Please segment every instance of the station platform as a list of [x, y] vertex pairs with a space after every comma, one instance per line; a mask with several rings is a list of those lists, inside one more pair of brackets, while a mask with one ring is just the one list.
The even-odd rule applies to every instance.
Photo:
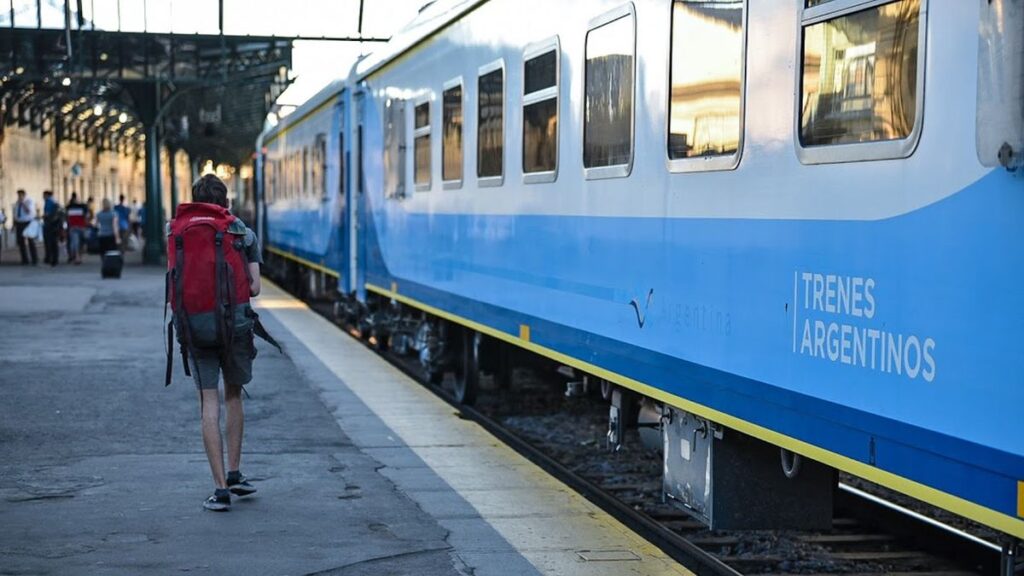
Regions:
[[284, 345], [285, 355], [260, 342], [247, 408], [242, 468], [260, 492], [237, 500], [229, 513], [209, 513], [200, 507], [213, 488], [201, 443], [197, 394], [177, 361], [173, 385], [164, 388], [163, 271], [141, 266], [132, 253], [120, 280], [101, 280], [96, 256], [81, 266], [21, 267], [6, 253], [0, 271], [0, 574], [296, 574], [537, 575], [673, 575], [690, 573], [608, 515], [493, 438], [475, 423], [457, 418], [452, 408], [289, 295], [269, 284], [255, 303], [269, 330]]

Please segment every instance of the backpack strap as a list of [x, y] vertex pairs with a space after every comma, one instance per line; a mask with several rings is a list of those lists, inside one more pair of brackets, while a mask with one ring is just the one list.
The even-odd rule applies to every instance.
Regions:
[[167, 321], [168, 306], [170, 298], [171, 270], [165, 274], [165, 282], [164, 297], [165, 295], [163, 320], [165, 328], [166, 346], [165, 345], [166, 356], [165, 379], [165, 387], [171, 384], [172, 377], [173, 355], [173, 320], [170, 322]]
[[175, 248], [175, 267], [171, 273], [171, 279], [174, 287], [175, 301], [175, 317], [179, 322], [179, 334], [180, 350], [186, 376], [191, 376], [188, 354], [191, 346], [188, 313], [184, 305], [184, 288], [183, 281], [184, 259], [184, 246], [183, 238], [180, 234], [174, 236]]
[[262, 323], [257, 314], [254, 319], [254, 334], [275, 347], [279, 352], [283, 354], [283, 350], [279, 343], [271, 336]]

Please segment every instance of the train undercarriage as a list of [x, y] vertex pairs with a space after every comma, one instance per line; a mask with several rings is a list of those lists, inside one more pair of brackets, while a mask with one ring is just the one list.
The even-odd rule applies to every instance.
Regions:
[[[490, 387], [505, 389], [512, 385], [514, 366], [528, 366], [552, 376], [552, 385], [565, 387], [566, 395], [595, 394], [608, 403], [608, 427], [605, 443], [608, 450], [647, 449], [663, 458], [663, 497], [714, 529], [776, 529], [827, 530], [831, 525], [834, 491], [839, 480], [836, 470], [680, 408], [661, 402], [609, 381], [556, 362], [473, 329], [376, 294], [369, 294], [365, 302], [337, 291], [337, 279], [291, 260], [274, 257], [267, 267], [273, 277], [293, 293], [329, 308], [334, 320], [377, 351], [397, 356], [415, 364], [422, 379], [435, 385], [443, 385], [457, 403], [473, 405], [481, 391], [481, 382], [486, 379]], [[630, 447], [626, 441], [628, 429], [637, 429], [644, 446]]]

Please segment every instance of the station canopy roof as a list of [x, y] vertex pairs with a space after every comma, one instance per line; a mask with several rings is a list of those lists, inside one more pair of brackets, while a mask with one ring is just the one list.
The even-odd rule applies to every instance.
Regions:
[[[77, 140], [95, 148], [142, 155], [147, 125], [159, 120], [163, 143], [185, 150], [196, 160], [241, 165], [250, 157], [256, 139], [275, 100], [289, 85], [293, 41], [303, 36], [263, 36], [107, 30], [98, 29], [83, 8], [83, 0], [27, 0], [35, 9], [26, 19], [10, 1], [10, 12], [0, 19], [0, 131], [16, 122], [44, 134], [54, 131], [58, 140]], [[358, 36], [326, 40], [379, 41], [384, 39]], [[219, 29], [224, 30], [224, 8], [221, 0]]]

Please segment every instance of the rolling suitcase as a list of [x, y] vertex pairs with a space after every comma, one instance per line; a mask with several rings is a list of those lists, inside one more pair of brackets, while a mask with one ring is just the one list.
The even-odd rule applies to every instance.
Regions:
[[123, 266], [123, 256], [121, 251], [106, 251], [102, 256], [101, 272], [102, 278], [120, 278]]

